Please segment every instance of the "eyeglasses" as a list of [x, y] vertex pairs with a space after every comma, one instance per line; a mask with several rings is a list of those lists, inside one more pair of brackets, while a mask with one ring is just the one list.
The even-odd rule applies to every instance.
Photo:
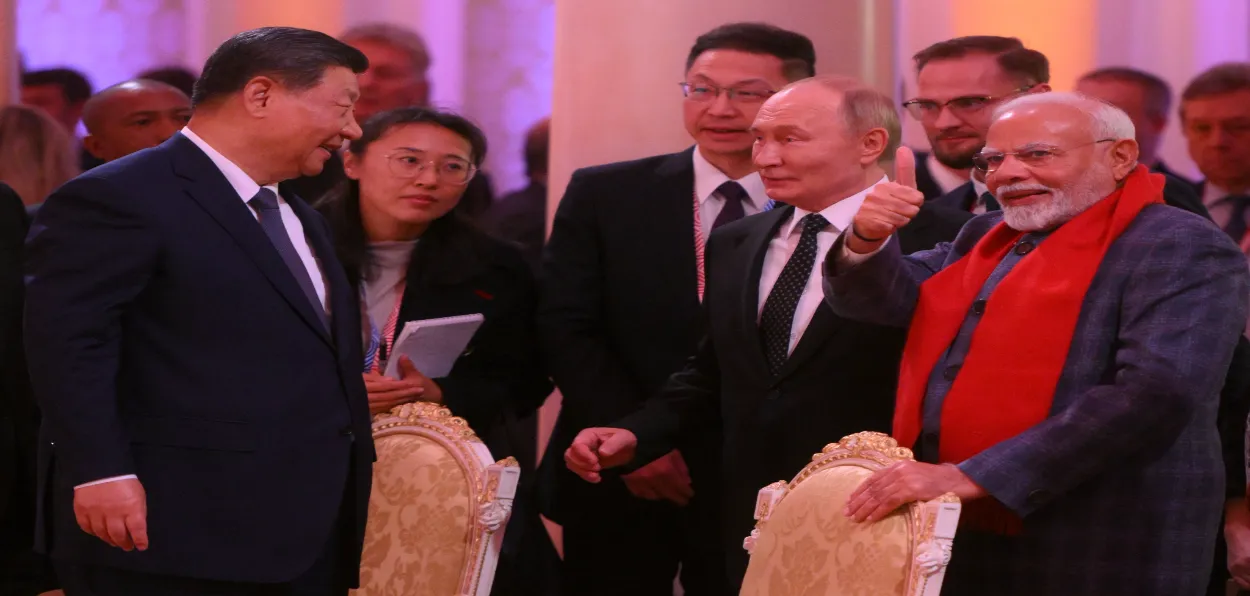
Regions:
[[390, 171], [397, 177], [405, 179], [413, 179], [418, 177], [432, 166], [439, 181], [451, 184], [466, 184], [471, 180], [477, 171], [477, 167], [468, 161], [454, 157], [444, 157], [440, 159], [424, 159], [424, 154], [411, 152], [399, 152], [388, 155], [387, 159]]
[[913, 99], [903, 103], [902, 107], [908, 111], [913, 118], [922, 121], [934, 120], [938, 118], [943, 108], [949, 109], [956, 117], [964, 117], [980, 111], [996, 102], [1016, 95], [1032, 88], [1033, 84], [1013, 90], [1007, 94], [996, 96], [966, 96], [958, 97], [942, 103], [924, 99]]
[[989, 152], [983, 151], [972, 158], [974, 166], [979, 170], [986, 173], [992, 173], [1002, 166], [1007, 156], [1013, 156], [1027, 167], [1043, 167], [1050, 164], [1054, 159], [1069, 151], [1079, 148], [1106, 142], [1112, 142], [1117, 139], [1107, 138], [1063, 149], [1052, 147], [1033, 147], [1014, 152]]
[[686, 98], [698, 102], [709, 102], [715, 100], [722, 92], [726, 94], [731, 102], [742, 104], [760, 104], [776, 93], [776, 91], [763, 86], [739, 88], [728, 87], [722, 88], [704, 83], [695, 84], [683, 82], [679, 83]]

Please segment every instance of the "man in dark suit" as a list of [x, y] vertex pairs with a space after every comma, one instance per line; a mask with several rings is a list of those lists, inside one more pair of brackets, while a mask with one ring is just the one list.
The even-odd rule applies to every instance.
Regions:
[[[402, 26], [389, 23], [372, 23], [351, 28], [340, 36], [340, 40], [360, 50], [369, 60], [370, 68], [359, 76], [360, 97], [356, 106], [357, 122], [364, 122], [377, 113], [403, 107], [428, 105], [430, 88], [427, 77], [430, 61], [427, 45], [418, 33]], [[290, 181], [285, 185], [309, 201], [315, 203], [336, 186], [346, 180], [341, 154], [335, 153], [318, 175], [304, 176]], [[492, 205], [494, 196], [489, 175], [479, 171], [470, 181], [456, 210], [474, 220], [479, 219]]]
[[898, 184], [867, 199], [827, 261], [826, 296], [836, 314], [910, 331], [903, 357], [893, 435], [901, 444], [915, 447], [918, 459], [874, 474], [849, 499], [845, 512], [856, 521], [876, 521], [907, 503], [952, 493], [964, 500], [959, 531], [944, 588], [953, 593], [1031, 595], [1198, 594], [1206, 588], [1224, 496], [1225, 471], [1216, 426], [1220, 391], [1250, 303], [1250, 271], [1236, 246], [1206, 219], [1163, 205], [1163, 177], [1138, 164], [1132, 121], [1112, 105], [1071, 92], [1019, 97], [998, 108], [978, 164], [1005, 210], [972, 219], [954, 242], [904, 258], [888, 237], [924, 200], [918, 191]]
[[75, 141], [75, 149], [80, 155], [80, 166], [83, 172], [104, 163], [82, 147], [77, 135], [77, 127], [82, 118], [86, 103], [92, 95], [92, 85], [85, 75], [75, 70], [67, 68], [55, 68], [43, 70], [23, 72], [21, 82], [21, 102], [26, 105], [42, 109], [55, 119]]
[[[822, 301], [819, 261], [875, 186], [886, 181], [881, 165], [898, 145], [899, 122], [890, 100], [845, 78], [819, 77], [794, 83], [768, 101], [755, 119], [755, 160], [770, 196], [788, 205], [716, 230], [707, 246], [707, 290], [704, 298], [707, 332], [694, 358], [644, 408], [609, 424], [612, 428], [590, 428], [579, 434], [565, 455], [570, 469], [594, 484], [605, 479], [604, 470], [618, 465], [641, 466], [662, 456], [691, 431], [707, 421], [718, 421], [723, 437], [721, 486], [706, 487], [724, 497], [721, 550], [734, 593], [742, 581], [748, 558], [741, 544], [753, 526], [752, 511], [758, 491], [769, 483], [794, 476], [823, 446], [855, 432], [888, 429], [903, 338], [900, 330], [853, 322], [836, 316]], [[905, 243], [931, 246], [953, 239], [954, 230], [939, 234], [920, 228], [906, 228], [899, 234]], [[805, 139], [803, 143], [786, 143], [789, 137]]]
[[1124, 111], [1133, 121], [1141, 154], [1140, 161], [1152, 170], [1192, 185], [1192, 181], [1171, 171], [1158, 155], [1158, 148], [1167, 126], [1172, 103], [1172, 91], [1170, 85], [1158, 76], [1141, 70], [1125, 67], [1105, 67], [1086, 73], [1077, 82], [1076, 91], [1112, 104]]
[[545, 118], [530, 128], [526, 136], [524, 154], [529, 184], [524, 188], [508, 194], [495, 203], [487, 213], [486, 228], [497, 237], [510, 241], [519, 246], [536, 274], [540, 271], [542, 252], [546, 235], [549, 132], [549, 119]]
[[316, 172], [340, 144], [361, 134], [352, 116], [357, 74], [368, 64], [358, 51], [318, 32], [289, 28], [263, 28], [234, 35], [209, 56], [194, 96], [195, 115], [183, 131], [163, 144], [99, 167], [61, 187], [39, 212], [28, 238], [26, 341], [33, 386], [44, 416], [40, 442], [37, 548], [52, 555], [67, 595], [263, 594], [343, 595], [357, 580], [373, 458], [367, 398], [361, 378], [361, 332], [357, 301], [334, 254], [325, 221], [296, 196], [275, 191], [279, 181]]
[[27, 217], [21, 200], [11, 188], [0, 182], [0, 585], [16, 594], [34, 594], [53, 588], [50, 570], [45, 559], [33, 552], [36, 444], [39, 415], [31, 394], [22, 344], [21, 321], [23, 290], [21, 265], [22, 244], [27, 228]]
[[564, 527], [564, 587], [567, 594], [650, 596], [671, 594], [679, 564], [685, 593], [694, 596], [727, 594], [719, 550], [717, 473], [719, 440], [713, 428], [692, 430], [682, 443], [642, 469], [593, 486], [579, 480], [563, 466], [562, 454], [580, 430], [609, 423], [635, 410], [695, 353], [700, 336], [704, 240], [713, 229], [772, 207], [751, 159], [751, 124], [765, 99], [791, 81], [814, 74], [815, 52], [809, 39], [799, 34], [758, 23], [725, 24], [699, 37], [687, 57], [682, 118], [696, 145], [687, 151], [575, 171], [556, 213], [545, 254], [539, 320], [540, 338], [552, 375], [563, 396], [562, 407], [540, 471], [545, 514]]

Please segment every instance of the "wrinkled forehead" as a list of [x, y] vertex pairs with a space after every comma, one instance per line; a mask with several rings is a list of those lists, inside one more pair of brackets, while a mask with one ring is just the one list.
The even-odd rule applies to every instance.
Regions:
[[1077, 108], [1059, 104], [1028, 105], [1017, 109], [1010, 109], [1002, 113], [991, 123], [986, 140], [986, 151], [1010, 151], [1029, 146], [1069, 147], [1092, 141], [1093, 134], [1090, 116]]
[[791, 87], [769, 98], [760, 109], [754, 122], [752, 128], [758, 131], [783, 126], [789, 126], [801, 128], [808, 128], [823, 121], [835, 118], [843, 101], [840, 93], [816, 84], [808, 84]]

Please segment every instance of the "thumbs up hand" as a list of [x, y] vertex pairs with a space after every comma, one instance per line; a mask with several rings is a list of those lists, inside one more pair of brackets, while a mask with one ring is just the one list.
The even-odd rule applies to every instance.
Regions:
[[900, 147], [896, 154], [896, 181], [877, 184], [868, 195], [853, 220], [851, 231], [846, 240], [847, 248], [856, 253], [864, 254], [872, 252], [882, 245], [889, 237], [912, 220], [919, 212], [925, 200], [923, 194], [917, 190], [915, 156], [909, 148]]

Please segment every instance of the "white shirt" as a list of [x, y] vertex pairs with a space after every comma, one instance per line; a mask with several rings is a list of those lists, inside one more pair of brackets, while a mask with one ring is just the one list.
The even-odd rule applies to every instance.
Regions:
[[[731, 179], [702, 156], [700, 151], [696, 146], [693, 155], [695, 194], [699, 198], [701, 227], [705, 243], [711, 233], [713, 224], [725, 205], [725, 198], [716, 192], [720, 185]], [[757, 172], [752, 172], [746, 176], [736, 180], [746, 191], [750, 200], [742, 205], [746, 216], [762, 212], [769, 201], [762, 180]]]
[[983, 197], [988, 192], [988, 188], [986, 184], [978, 179], [974, 176], [970, 176], [976, 197], [971, 212], [977, 215], [983, 214], [987, 212], [987, 206]]
[[[275, 184], [267, 186], [278, 198], [279, 208], [283, 223], [296, 251], [307, 270], [322, 307], [327, 309], [325, 281], [318, 262], [313, 254], [305, 236], [302, 224], [291, 207], [282, 197]], [[185, 126], [180, 132], [205, 153], [227, 179], [245, 204], [253, 198], [261, 187], [239, 167], [214, 149], [201, 138]], [[77, 485], [76, 489], [118, 480], [137, 478], [135, 474], [106, 478]], [[248, 205], [248, 210], [259, 222], [259, 215]]]
[[1204, 189], [1202, 199], [1204, 205], [1207, 209], [1214, 223], [1222, 229], [1228, 225], [1235, 207], [1234, 203], [1224, 200], [1232, 193], [1207, 181], [1203, 185]]
[[966, 183], [967, 179], [943, 165], [937, 159], [935, 154], [931, 152], [926, 159], [926, 165], [931, 176], [937, 184], [943, 194], [949, 193]]
[[[819, 213], [831, 224], [818, 234], [816, 258], [807, 283], [799, 300], [792, 323], [789, 348], [790, 353], [795, 348], [824, 298], [822, 286], [822, 265], [828, 252], [839, 235], [848, 228], [865, 199], [874, 186], [888, 181], [884, 176], [877, 183], [858, 193], [835, 203]], [[811, 212], [796, 208], [791, 218], [783, 224], [769, 244], [765, 255], [759, 283], [759, 300], [757, 317], [762, 316], [764, 305], [790, 257], [796, 249], [802, 234], [801, 220]]]

